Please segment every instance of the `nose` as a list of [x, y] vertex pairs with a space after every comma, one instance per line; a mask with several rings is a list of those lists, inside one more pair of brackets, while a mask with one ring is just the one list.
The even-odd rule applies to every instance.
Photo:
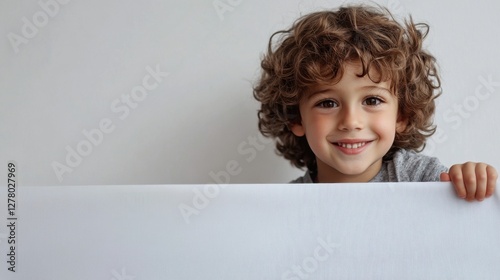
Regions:
[[338, 126], [339, 130], [346, 131], [360, 130], [363, 129], [363, 119], [362, 112], [354, 107], [348, 106], [344, 106], [340, 111], [338, 116], [339, 118]]

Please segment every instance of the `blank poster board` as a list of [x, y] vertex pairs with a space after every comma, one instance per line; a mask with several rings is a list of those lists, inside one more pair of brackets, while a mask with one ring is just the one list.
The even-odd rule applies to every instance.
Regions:
[[[498, 193], [482, 202], [470, 203], [457, 198], [450, 183], [373, 183], [360, 184], [163, 185], [69, 186], [17, 186], [16, 191], [2, 188], [0, 194], [0, 217], [3, 225], [0, 229], [0, 279], [48, 279], [136, 280], [157, 279], [443, 279], [498, 279], [500, 275], [500, 201]], [[9, 193], [14, 193], [15, 209], [8, 200]]]

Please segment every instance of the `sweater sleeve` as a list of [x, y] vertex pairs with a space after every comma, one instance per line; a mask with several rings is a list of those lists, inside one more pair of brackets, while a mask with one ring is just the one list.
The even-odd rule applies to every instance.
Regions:
[[439, 181], [441, 172], [447, 172], [448, 168], [441, 164], [438, 158], [428, 156], [413, 152], [415, 151], [399, 150], [394, 156], [392, 162], [394, 171], [397, 178], [396, 181], [403, 182], [420, 182]]

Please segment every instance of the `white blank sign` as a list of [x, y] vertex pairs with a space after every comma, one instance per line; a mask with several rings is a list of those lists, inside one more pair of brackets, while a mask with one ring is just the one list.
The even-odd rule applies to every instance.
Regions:
[[[199, 279], [474, 279], [492, 279], [500, 277], [500, 199], [498, 193], [482, 202], [470, 203], [457, 198], [450, 183], [373, 183], [369, 184], [314, 184], [210, 185], [133, 185], [113, 186], [17, 187], [15, 212], [10, 215], [6, 187], [0, 191], [0, 250], [1, 256], [0, 279], [90, 279], [94, 280]], [[14, 251], [9, 243], [15, 239]], [[15, 265], [15, 272], [8, 270]], [[13, 250], [15, 262], [11, 261]]]

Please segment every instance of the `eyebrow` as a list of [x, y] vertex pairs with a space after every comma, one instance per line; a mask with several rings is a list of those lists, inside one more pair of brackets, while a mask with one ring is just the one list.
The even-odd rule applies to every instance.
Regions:
[[365, 87], [361, 87], [361, 89], [376, 89], [383, 90], [391, 94], [393, 93], [390, 90], [390, 89], [384, 87], [378, 86], [363, 86]]
[[326, 92], [331, 91], [331, 89], [325, 88], [326, 89], [317, 90], [310, 93], [306, 95], [306, 99], [309, 100], [314, 96], [318, 94], [320, 94]]
[[[306, 96], [307, 100], [311, 99], [314, 96], [318, 94], [324, 93], [330, 91], [334, 91], [334, 89], [329, 88], [325, 88], [319, 90], [313, 91], [309, 94]], [[360, 90], [369, 89], [376, 89], [385, 91], [390, 94], [392, 94], [392, 91], [391, 93], [390, 89], [384, 87], [371, 85], [366, 85], [368, 86], [363, 86], [358, 89], [362, 89]]]

